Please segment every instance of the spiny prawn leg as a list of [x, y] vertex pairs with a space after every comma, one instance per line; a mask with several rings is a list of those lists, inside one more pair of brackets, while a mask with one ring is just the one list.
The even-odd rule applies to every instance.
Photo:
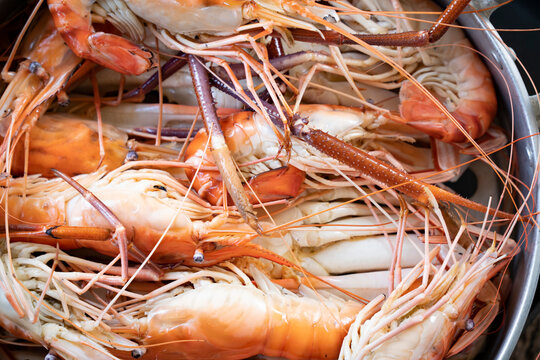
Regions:
[[[382, 34], [353, 34], [353, 36], [370, 45], [385, 46], [403, 46], [418, 47], [428, 45], [437, 41], [448, 31], [449, 27], [458, 17], [470, 2], [470, 0], [453, 0], [441, 14], [435, 22], [428, 30], [412, 31], [398, 33]], [[297, 41], [326, 44], [331, 45], [357, 44], [353, 40], [342, 35], [332, 30], [321, 30], [317, 32], [301, 29], [290, 29], [293, 38]], [[275, 32], [271, 35], [280, 36], [282, 35]]]
[[210, 140], [211, 151], [224, 183], [240, 213], [248, 225], [261, 234], [261, 228], [258, 222], [256, 214], [251, 204], [238, 175], [223, 134], [216, 111], [210, 87], [207, 71], [197, 56], [189, 55], [188, 60], [195, 90], [200, 108], [202, 113]]
[[70, 177], [55, 169], [51, 169], [54, 174], [62, 179], [80, 193], [83, 198], [87, 201], [115, 227], [115, 230], [113, 234], [113, 239], [116, 239], [121, 258], [121, 276], [123, 281], [127, 281], [128, 277], [128, 243], [126, 227], [122, 224], [116, 215], [100, 200], [88, 190]]

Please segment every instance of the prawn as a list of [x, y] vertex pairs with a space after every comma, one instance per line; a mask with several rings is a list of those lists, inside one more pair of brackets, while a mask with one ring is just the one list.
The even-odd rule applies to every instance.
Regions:
[[0, 135], [4, 136], [0, 152], [2, 154], [4, 170], [11, 151], [18, 141], [48, 107], [56, 94], [61, 90], [80, 61], [64, 43], [54, 25], [50, 16], [43, 16], [29, 35], [28, 40], [23, 47], [23, 56], [27, 59], [21, 63], [17, 72], [0, 98], [0, 111], [3, 115], [0, 125]]
[[40, 174], [45, 177], [51, 178], [56, 176], [50, 169], [56, 169], [70, 176], [90, 173], [96, 170], [100, 164], [110, 170], [120, 167], [128, 155], [127, 135], [110, 125], [104, 124], [103, 129], [103, 141], [106, 154], [104, 159], [100, 160], [99, 149], [97, 123], [77, 117], [58, 114], [45, 114], [29, 131], [28, 163], [25, 163], [26, 150], [23, 143], [17, 144], [14, 151], [12, 173], [15, 177], [23, 175], [26, 167], [27, 174]]
[[[13, 258], [9, 259], [5, 250], [0, 258], [3, 276], [10, 273], [9, 260], [22, 280], [11, 279], [0, 291], [0, 301], [13, 300], [1, 308], [0, 325], [27, 340], [45, 345], [65, 359], [86, 358], [104, 358], [127, 359], [134, 357], [157, 359], [218, 357], [229, 359], [238, 359], [260, 354], [272, 356], [284, 356], [291, 359], [315, 359], [336, 358], [343, 338], [354, 318], [363, 305], [355, 301], [342, 299], [323, 292], [316, 294], [307, 287], [300, 286], [298, 294], [279, 288], [260, 270], [253, 265], [244, 270], [228, 262], [202, 270], [183, 266], [167, 269], [161, 277], [169, 285], [159, 286], [154, 282], [140, 280], [125, 292], [127, 300], [120, 304], [123, 309], [115, 310], [116, 316], [106, 314], [101, 322], [92, 321], [102, 309], [80, 295], [70, 271], [100, 264], [68, 255], [50, 246], [25, 243], [9, 244]], [[62, 271], [57, 271], [49, 264], [51, 259], [63, 262]], [[25, 312], [20, 316], [15, 313], [20, 307]], [[93, 294], [99, 301], [105, 300], [97, 293]], [[94, 284], [94, 289], [105, 285], [99, 282]], [[41, 291], [46, 295], [39, 299]], [[17, 299], [11, 296], [20, 293]]]
[[106, 123], [102, 124], [102, 138], [105, 151], [105, 157], [101, 159], [99, 147], [99, 124], [95, 121], [65, 113], [46, 113], [32, 127], [29, 131], [28, 146], [19, 142], [15, 147], [12, 157], [12, 174], [19, 177], [25, 173], [30, 175], [37, 174], [47, 178], [52, 178], [57, 176], [51, 169], [55, 169], [69, 176], [92, 173], [99, 168], [105, 168], [109, 171], [115, 170], [127, 162], [137, 160], [171, 160], [175, 158], [176, 152], [162, 147], [143, 144], [132, 139], [128, 141], [128, 133], [112, 125]]
[[[178, 35], [176, 31], [190, 32], [193, 24], [191, 17], [185, 22], [186, 8], [195, 5], [197, 13], [201, 11], [199, 4], [172, 4], [165, 4], [163, 13], [157, 14], [155, 7], [150, 12], [145, 2], [133, 1], [127, 4], [133, 12], [143, 18], [151, 16], [146, 21], [157, 21], [157, 26], [161, 28], [178, 24], [187, 28], [165, 29], [160, 33], [155, 29], [154, 34], [169, 47], [187, 53], [195, 89], [207, 130], [212, 129], [211, 144], [212, 154], [226, 185], [228, 191], [246, 222], [255, 230], [260, 231], [254, 211], [233, 165], [215, 114], [212, 98], [208, 85], [206, 70], [201, 63], [202, 59], [198, 59], [193, 55], [211, 56], [213, 61], [227, 67], [223, 60], [217, 59], [216, 55], [232, 57], [245, 62], [249, 67], [253, 67], [265, 85], [274, 103], [283, 105], [288, 113], [291, 113], [282, 94], [277, 91], [278, 87], [269, 70], [268, 58], [261, 46], [256, 43], [257, 39], [270, 34], [273, 25], [262, 22], [253, 26], [264, 29], [254, 37], [249, 34], [242, 34], [218, 40], [211, 44], [197, 44]], [[331, 23], [340, 21], [335, 11], [314, 3], [304, 7], [296, 3], [287, 2], [278, 6], [267, 8], [269, 4], [247, 3], [240, 2], [236, 4], [226, 4], [226, 8], [241, 16], [231, 16], [226, 19], [237, 19], [241, 21], [233, 25], [235, 31], [243, 21], [243, 17], [262, 19], [268, 18], [268, 14], [273, 14], [272, 20], [281, 26], [292, 28], [301, 28], [315, 32], [319, 30], [311, 23], [281, 15], [279, 12], [290, 12], [304, 17], [310, 21], [330, 28], [362, 45], [367, 43]], [[210, 53], [206, 50], [222, 48], [242, 41], [249, 42], [254, 51], [264, 62], [265, 66], [255, 63], [244, 50], [221, 51]], [[468, 1], [454, 0], [453, 4], [439, 17], [445, 24], [453, 21], [468, 3]], [[432, 27], [429, 42], [434, 41], [446, 32], [448, 26], [439, 24]], [[220, 10], [223, 6], [219, 3], [204, 7], [205, 11]], [[282, 121], [286, 121], [286, 116], [279, 105], [277, 111]], [[408, 78], [409, 76], [397, 63], [389, 62]], [[79, 17], [89, 12], [90, 3], [80, 12]], [[284, 127], [285, 139], [289, 139], [289, 129]], [[383, 54], [370, 47], [370, 49], [387, 61]], [[212, 29], [197, 28], [199, 32], [216, 30]], [[176, 38], [172, 37], [168, 31], [176, 34]], [[254, 90], [251, 79], [249, 89]], [[416, 34], [421, 37], [426, 34]], [[404, 37], [410, 39], [416, 36]], [[62, 16], [60, 11], [57, 16]], [[336, 62], [340, 63], [336, 56]]]
[[[3, 240], [0, 258], [0, 275], [2, 279], [0, 289], [0, 326], [16, 337], [44, 346], [52, 353], [69, 360], [86, 359], [110, 360], [112, 356], [108, 352], [108, 348], [112, 342], [120, 348], [125, 347], [129, 349], [136, 347], [136, 343], [107, 330], [104, 326], [93, 324], [92, 316], [100, 311], [89, 303], [82, 301], [71, 301], [79, 296], [72, 288], [64, 286], [68, 281], [59, 281], [59, 274], [54, 272], [56, 265], [50, 266], [45, 263], [52, 258], [57, 265], [59, 256], [64, 256], [63, 261], [70, 258], [53, 247], [26, 243], [13, 243], [8, 245]], [[11, 251], [7, 252], [7, 245]], [[40, 256], [34, 253], [40, 252]], [[50, 276], [56, 274], [56, 278]]]
[[[345, 340], [340, 355], [340, 359], [377, 359], [390, 357], [400, 359], [442, 359], [457, 353], [470, 344], [475, 337], [485, 331], [494, 319], [497, 313], [499, 299], [490, 279], [511, 260], [512, 256], [518, 251], [515, 242], [509, 238], [507, 233], [503, 238], [482, 251], [483, 245], [472, 246], [458, 259], [452, 262], [450, 252], [445, 258], [440, 267], [433, 267], [432, 260], [438, 249], [425, 253], [424, 258], [393, 291], [377, 312], [368, 316], [360, 313]], [[477, 297], [482, 297], [486, 302], [481, 310], [473, 314], [472, 307]], [[459, 337], [462, 328], [475, 332]], [[451, 247], [456, 245], [460, 237], [456, 236], [452, 243]], [[486, 291], [488, 296], [480, 294]], [[372, 303], [373, 308], [378, 307]]]
[[[473, 49], [471, 44], [465, 37], [462, 30], [453, 28], [448, 33], [443, 44], [437, 45], [432, 51], [428, 50], [430, 62], [419, 67], [412, 75], [436, 96], [447, 109], [460, 126], [450, 120], [448, 116], [412, 82], [406, 81], [402, 84], [399, 92], [400, 102], [400, 110], [403, 120], [408, 124], [423, 131], [428, 134], [446, 142], [458, 143], [467, 141], [466, 133], [476, 140], [486, 133], [495, 116], [497, 109], [497, 100], [490, 72]], [[429, 1], [414, 1], [415, 10], [436, 10], [436, 6]], [[445, 79], [444, 84], [441, 79]]]
[[[53, 245], [59, 243], [63, 249], [70, 249], [84, 247], [93, 249], [103, 254], [114, 256], [118, 255], [118, 246], [110, 239], [117, 224], [110, 216], [117, 217], [131, 235], [135, 259], [141, 261], [141, 254], [149, 254], [162, 239], [151, 260], [158, 263], [212, 264], [223, 260], [220, 256], [213, 260], [202, 255], [204, 250], [215, 250], [215, 243], [234, 243], [253, 236], [253, 232], [238, 220], [215, 212], [194, 196], [183, 198], [188, 194], [187, 190], [165, 171], [141, 169], [103, 175], [104, 170], [76, 177], [77, 181], [88, 187], [88, 191], [104, 203], [110, 215], [100, 213], [93, 204], [85, 200], [86, 194], [81, 194], [59, 178], [48, 180], [35, 176], [29, 176], [26, 184], [20, 179], [11, 179], [9, 188], [2, 188], [2, 197], [7, 197], [10, 223], [10, 237]], [[230, 248], [216, 252], [229, 258]], [[168, 232], [164, 233], [172, 219], [174, 219]]]
[[[157, 295], [156, 301], [149, 301], [136, 318], [130, 322], [139, 329], [141, 344], [146, 347], [145, 356], [149, 358], [170, 359], [210, 358], [239, 359], [259, 354], [276, 357], [285, 357], [289, 359], [323, 359], [336, 357], [342, 340], [351, 322], [363, 305], [350, 300], [346, 301], [321, 293], [316, 295], [309, 289], [300, 289], [302, 296], [278, 288], [259, 270], [252, 265], [248, 272], [254, 279], [256, 286], [248, 282], [231, 284], [222, 283], [209, 283], [181, 293], [175, 296]], [[208, 303], [203, 299], [209, 299]]]
[[[262, 202], [270, 201], [285, 197], [296, 197], [306, 187], [311, 186], [323, 174], [334, 174], [336, 169], [348, 175], [357, 175], [355, 170], [307, 146], [302, 142], [292, 138], [291, 156], [286, 162], [276, 157], [280, 150], [281, 144], [271, 126], [265, 122], [263, 117], [253, 112], [243, 112], [231, 115], [220, 120], [226, 142], [236, 162], [241, 163], [259, 162], [251, 166], [243, 166], [242, 170], [247, 178], [251, 178], [249, 185], [245, 184], [246, 190], [255, 189]], [[429, 155], [429, 149], [411, 144], [419, 140], [421, 136], [409, 128], [389, 119], [386, 114], [368, 109], [323, 105], [301, 105], [299, 114], [310, 118], [311, 125], [363, 150], [367, 151], [405, 171], [414, 172], [415, 176], [426, 177], [428, 182], [445, 182], [456, 175], [450, 171], [432, 177], [429, 170], [437, 162]], [[207, 149], [208, 137], [206, 129], [201, 129], [186, 149], [185, 162], [192, 165], [192, 169], [186, 169], [186, 174], [201, 197], [215, 204], [222, 204], [222, 182], [217, 171], [193, 170], [201, 166], [207, 167], [215, 165]], [[457, 159], [449, 155], [448, 168]], [[260, 164], [260, 159], [273, 158]], [[306, 175], [311, 178], [308, 182], [303, 179]], [[251, 202], [257, 202], [255, 198], [251, 195]], [[263, 186], [268, 190], [262, 191]]]
[[[366, 49], [350, 41], [346, 42], [349, 46], [343, 50], [343, 60], [347, 65], [350, 78], [362, 84], [367, 90], [362, 92], [365, 98], [383, 99], [386, 107], [394, 105], [386, 99], [397, 97], [391, 90], [399, 90], [399, 108], [402, 121], [444, 142], [459, 143], [472, 139], [480, 139], [491, 125], [497, 108], [495, 91], [489, 71], [474, 50], [461, 29], [453, 27], [448, 29], [444, 38], [435, 44], [419, 48], [410, 46], [380, 48], [380, 52], [401, 65], [418, 83], [412, 81]], [[434, 23], [437, 18], [429, 14], [414, 15], [410, 18], [395, 18], [378, 14], [390, 11], [415, 11], [436, 12], [441, 9], [431, 1], [421, 0], [402, 0], [397, 10], [393, 2], [383, 0], [368, 4], [358, 1], [345, 2], [339, 5], [359, 8], [349, 15], [347, 24], [341, 27], [350, 32], [364, 32], [389, 36], [398, 31], [400, 26], [413, 31], [426, 31], [425, 22]], [[315, 86], [320, 85], [332, 89], [346, 89], [350, 84], [335, 66], [324, 64], [318, 59], [311, 59], [304, 53], [320, 49], [297, 42], [287, 46], [287, 50], [293, 51], [300, 62], [287, 60], [295, 65], [290, 74], [297, 78], [301, 88], [300, 92], [308, 102], [320, 102], [321, 96], [333, 103], [350, 104], [359, 102], [357, 98], [350, 100], [339, 94], [326, 94]], [[362, 16], [362, 11], [375, 13], [369, 20]], [[327, 38], [325, 44], [332, 44], [331, 34], [323, 33]], [[439, 100], [434, 101], [430, 94]], [[311, 85], [312, 90], [305, 89]]]

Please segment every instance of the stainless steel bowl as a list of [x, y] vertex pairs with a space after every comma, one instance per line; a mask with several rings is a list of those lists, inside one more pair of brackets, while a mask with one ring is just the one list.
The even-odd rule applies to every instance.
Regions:
[[[512, 113], [514, 120], [514, 138], [519, 138], [538, 133], [538, 124], [532, 103], [535, 99], [530, 99], [523, 80], [516, 65], [515, 60], [503, 44], [491, 23], [485, 14], [465, 14], [459, 17], [459, 23], [465, 26], [490, 31], [466, 30], [468, 36], [478, 50], [491, 61], [486, 61], [495, 80], [500, 102], [498, 116], [502, 123], [507, 129], [511, 129]], [[539, 243], [540, 229], [530, 226], [526, 228], [519, 226], [515, 239], [522, 239], [523, 234], [528, 233], [527, 247], [523, 244], [521, 253], [513, 260], [510, 271], [513, 283], [505, 309], [505, 320], [500, 330], [488, 339], [490, 350], [481, 357], [498, 360], [509, 359], [514, 349], [525, 324], [535, 293], [540, 272], [540, 248]], [[519, 178], [526, 184], [534, 187], [532, 197], [529, 201], [531, 212], [539, 212], [540, 204], [534, 201], [540, 194], [538, 183], [532, 184], [539, 158], [539, 141], [538, 136], [519, 141], [516, 145], [515, 150], [518, 155], [514, 158], [519, 174]], [[492, 0], [488, 0], [474, 6], [478, 8], [484, 8], [497, 4]], [[445, 0], [441, 5], [449, 3]], [[536, 216], [538, 222], [540, 216]]]

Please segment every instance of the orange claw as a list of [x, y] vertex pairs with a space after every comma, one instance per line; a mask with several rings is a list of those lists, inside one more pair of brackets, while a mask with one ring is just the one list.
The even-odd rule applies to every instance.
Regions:
[[91, 22], [91, 16], [89, 6], [90, 2], [86, 2], [74, 0], [48, 0], [48, 5], [56, 26], [66, 43], [77, 56], [91, 60], [105, 67], [124, 74], [138, 75], [148, 70], [153, 64], [153, 53], [134, 44], [128, 40], [116, 35], [99, 32], [94, 32]]

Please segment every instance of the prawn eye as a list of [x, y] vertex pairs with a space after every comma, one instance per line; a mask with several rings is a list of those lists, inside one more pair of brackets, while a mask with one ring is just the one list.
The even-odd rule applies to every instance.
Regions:
[[165, 187], [161, 185], [154, 185], [153, 188], [159, 190], [161, 190], [167, 192], [167, 191], [166, 187]]
[[138, 160], [138, 155], [136, 151], [130, 149], [127, 154], [125, 158], [125, 162], [135, 161]]
[[199, 264], [203, 262], [204, 260], [204, 256], [203, 252], [199, 249], [195, 250], [195, 251], [193, 255], [193, 260], [194, 262]]
[[137, 359], [141, 358], [144, 354], [146, 351], [146, 350], [142, 348], [138, 348], [131, 351], [131, 354], [132, 358]]
[[465, 330], [468, 331], [472, 331], [474, 329], [475, 325], [474, 320], [469, 318], [469, 319], [466, 320], [465, 326]]
[[40, 69], [41, 65], [39, 62], [33, 61], [32, 61], [28, 67], [28, 69], [31, 73], [35, 74]]
[[44, 357], [44, 360], [57, 360], [59, 359], [55, 355], [50, 352]]

